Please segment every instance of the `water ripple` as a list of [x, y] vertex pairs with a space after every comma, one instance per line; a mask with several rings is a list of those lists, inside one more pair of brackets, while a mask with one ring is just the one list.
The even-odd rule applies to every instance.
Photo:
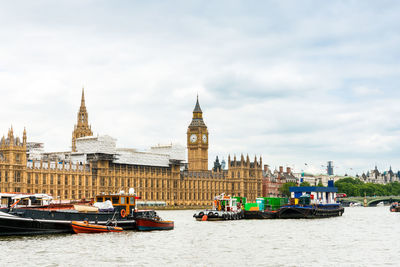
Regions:
[[194, 211], [160, 211], [162, 217], [175, 220], [175, 230], [156, 232], [129, 232], [98, 234], [58, 235], [23, 237], [0, 237], [0, 256], [3, 266], [69, 266], [73, 265], [100, 266], [321, 266], [339, 266], [399, 265], [400, 257], [396, 247], [400, 233], [398, 225], [400, 221], [400, 213], [389, 213], [387, 206], [377, 208], [348, 208], [342, 217], [310, 220], [245, 220], [224, 222], [197, 222], [192, 217]]

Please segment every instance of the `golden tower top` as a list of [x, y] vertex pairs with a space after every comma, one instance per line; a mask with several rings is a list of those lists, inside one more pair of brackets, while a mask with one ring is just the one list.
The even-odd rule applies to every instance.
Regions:
[[205, 122], [204, 124], [202, 113], [203, 115], [203, 113], [200, 106], [198, 96], [197, 97], [196, 103], [195, 107], [193, 111], [193, 115], [192, 120], [189, 126], [189, 128], [194, 127], [206, 127]]
[[92, 136], [93, 132], [91, 131], [91, 127], [88, 122], [88, 115], [87, 110], [85, 105], [84, 88], [82, 88], [81, 107], [80, 105], [79, 111], [77, 117], [77, 123], [74, 128], [74, 130], [72, 136], [72, 151], [75, 152], [76, 150], [76, 139], [82, 137], [88, 136]]

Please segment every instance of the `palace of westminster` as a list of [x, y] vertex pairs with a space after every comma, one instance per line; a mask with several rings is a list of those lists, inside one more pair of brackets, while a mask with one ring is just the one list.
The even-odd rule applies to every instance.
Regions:
[[174, 206], [186, 206], [207, 205], [211, 204], [214, 196], [224, 193], [228, 195], [245, 196], [251, 201], [262, 195], [263, 177], [262, 158], [252, 160], [242, 155], [239, 159], [228, 157], [226, 170], [217, 163], [211, 171], [208, 167], [208, 157], [209, 133], [203, 119], [203, 113], [197, 100], [187, 132], [187, 164], [186, 160], [186, 147], [174, 144], [163, 146], [158, 145], [145, 152], [127, 148], [117, 148], [115, 139], [109, 136], [94, 136], [88, 121], [88, 114], [85, 103], [84, 92], [82, 91], [81, 105], [78, 114], [77, 121], [72, 134], [72, 151], [51, 153], [44, 152], [42, 143], [27, 142], [27, 134], [24, 128], [22, 139], [15, 137], [12, 127], [8, 132], [7, 137], [3, 137], [0, 142], [0, 192], [48, 193], [56, 199], [67, 200], [90, 198], [101, 193], [116, 193], [122, 190], [126, 192], [131, 188], [135, 189], [137, 195], [147, 201], [159, 201]]

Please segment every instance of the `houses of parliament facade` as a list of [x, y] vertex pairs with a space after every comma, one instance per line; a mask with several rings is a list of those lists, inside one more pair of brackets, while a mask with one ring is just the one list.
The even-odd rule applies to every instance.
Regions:
[[[12, 127], [8, 132], [7, 136], [2, 137], [0, 143], [0, 192], [46, 193], [52, 195], [54, 199], [67, 200], [88, 199], [102, 193], [116, 193], [122, 190], [126, 192], [131, 188], [135, 189], [137, 195], [144, 200], [165, 202], [167, 206], [189, 206], [210, 205], [216, 195], [222, 194], [247, 197], [249, 201], [253, 201], [262, 194], [263, 173], [262, 168], [262, 158], [251, 160], [243, 155], [239, 158], [228, 156], [226, 169], [217, 165], [210, 170], [208, 164], [209, 133], [203, 118], [203, 113], [197, 98], [193, 113], [192, 120], [188, 127], [187, 134], [187, 164], [184, 158], [175, 156], [171, 147], [157, 147], [150, 153], [138, 153], [133, 150], [125, 149], [119, 150], [114, 148], [114, 139], [107, 137], [93, 137], [93, 133], [88, 122], [88, 113], [86, 108], [83, 89], [81, 103], [77, 118], [77, 122], [72, 133], [72, 148], [70, 152], [46, 153], [40, 151], [40, 143], [27, 143], [27, 133], [24, 128], [22, 139], [15, 136]], [[96, 145], [96, 149], [91, 148]]]

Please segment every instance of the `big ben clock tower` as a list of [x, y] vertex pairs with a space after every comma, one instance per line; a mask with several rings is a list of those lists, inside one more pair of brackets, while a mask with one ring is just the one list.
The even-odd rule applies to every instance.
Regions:
[[197, 98], [196, 105], [193, 111], [193, 117], [187, 131], [188, 162], [189, 171], [208, 171], [208, 149], [209, 139], [208, 141], [209, 134], [206, 126], [203, 120], [203, 114], [199, 104], [198, 97]]

